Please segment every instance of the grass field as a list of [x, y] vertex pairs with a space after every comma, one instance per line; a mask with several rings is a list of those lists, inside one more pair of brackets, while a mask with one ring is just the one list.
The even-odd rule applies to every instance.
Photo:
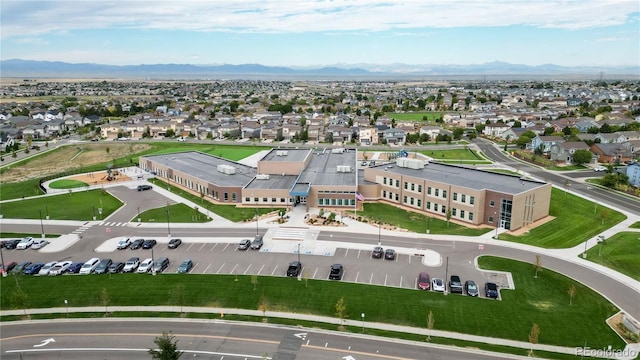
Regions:
[[[348, 319], [358, 319], [361, 312], [365, 312], [369, 321], [426, 328], [428, 310], [434, 311], [435, 329], [525, 341], [533, 323], [538, 323], [541, 329], [540, 342], [554, 345], [577, 346], [587, 341], [591, 347], [612, 345], [616, 348], [622, 347], [622, 341], [605, 325], [605, 319], [617, 311], [615, 307], [590, 289], [563, 276], [545, 269], [534, 280], [532, 264], [497, 258], [481, 258], [481, 266], [513, 272], [516, 290], [502, 290], [503, 301], [498, 301], [406, 289], [319, 280], [300, 281], [283, 277], [258, 277], [255, 291], [250, 276], [235, 275], [167, 274], [156, 276], [133, 274], [45, 277], [21, 276], [1, 279], [0, 302], [2, 309], [21, 308], [25, 302], [18, 302], [15, 296], [17, 285], [26, 293], [27, 306], [35, 308], [58, 307], [62, 299], [68, 299], [71, 306], [105, 306], [103, 292], [108, 295], [107, 305], [133, 306], [139, 304], [139, 294], [145, 293], [145, 305], [174, 305], [240, 308], [257, 310], [260, 303], [266, 303], [269, 311], [308, 313], [335, 317], [335, 304], [343, 296]], [[571, 306], [566, 292], [571, 284], [576, 286], [576, 295]], [[42, 296], [43, 286], [49, 290], [47, 296]], [[568, 331], [567, 324], [579, 324]]]
[[[212, 220], [195, 209], [190, 207], [182, 203], [180, 203], [164, 207], [148, 210], [139, 214], [142, 222], [167, 222], [168, 219], [172, 223], [198, 223], [211, 221]], [[132, 221], [137, 221], [137, 219], [132, 219]], [[167, 218], [167, 209], [169, 214]]]
[[487, 163], [492, 163], [481, 156], [475, 151], [471, 149], [450, 149], [448, 150], [418, 150], [419, 153], [426, 155], [432, 158], [437, 161], [483, 161]]
[[424, 215], [411, 212], [386, 204], [364, 203], [364, 210], [358, 212], [358, 217], [368, 218], [369, 221], [377, 224], [378, 219], [382, 219], [382, 223], [396, 225], [401, 228], [414, 232], [425, 234], [428, 226], [431, 234], [453, 234], [467, 236], [478, 236], [492, 230], [493, 229], [473, 229], [450, 222], [448, 226], [446, 221]]
[[636, 232], [623, 232], [617, 234], [592, 248], [587, 251], [587, 260], [603, 265], [640, 281], [640, 233]]
[[[2, 205], [2, 213], [4, 218], [21, 219], [40, 219], [40, 215], [44, 219], [48, 214], [51, 220], [92, 220], [94, 214], [99, 219], [106, 217], [122, 206], [121, 202], [103, 190], [97, 189], [96, 190], [84, 191], [65, 194], [57, 195], [4, 203]], [[99, 214], [98, 208], [102, 208], [102, 215]]]
[[551, 198], [550, 213], [555, 219], [530, 230], [528, 233], [518, 236], [506, 234], [501, 234], [500, 239], [548, 248], [568, 248], [579, 244], [624, 220], [625, 216], [621, 213], [598, 205], [590, 201], [553, 187]]
[[398, 113], [393, 112], [384, 114], [390, 118], [402, 121], [409, 121], [424, 122], [423, 117], [427, 116], [426, 117], [428, 122], [434, 122], [438, 118], [442, 118], [443, 114], [440, 112], [418, 112], [402, 113]]
[[[21, 233], [0, 232], [0, 238], [5, 239], [14, 239], [23, 238], [29, 236], [35, 238], [41, 238], [42, 234], [22, 233]], [[46, 239], [47, 238], [54, 238], [60, 236], [60, 234], [50, 234], [49, 233], [45, 234]]]
[[52, 181], [48, 186], [54, 189], [69, 189], [83, 187], [89, 185], [84, 182], [76, 180], [68, 179], [60, 179], [62, 180], [58, 180]]

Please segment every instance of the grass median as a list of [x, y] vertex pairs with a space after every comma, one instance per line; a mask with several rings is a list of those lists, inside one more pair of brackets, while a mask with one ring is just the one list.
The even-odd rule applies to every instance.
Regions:
[[[318, 280], [298, 281], [294, 278], [274, 277], [258, 277], [254, 288], [252, 276], [235, 275], [163, 274], [156, 276], [137, 274], [43, 277], [22, 276], [3, 278], [1, 282], [1, 309], [61, 307], [67, 298], [70, 306], [151, 306], [172, 305], [239, 308], [257, 310], [263, 303], [268, 310], [311, 314], [336, 317], [336, 304], [340, 298], [344, 298], [346, 319], [359, 319], [362, 312], [367, 313], [367, 321], [426, 328], [428, 313], [432, 310], [435, 323], [434, 329], [516, 340], [527, 342], [533, 322], [540, 326], [540, 343], [567, 346], [581, 346], [586, 340], [592, 348], [610, 346], [622, 349], [623, 343], [604, 321], [618, 310], [614, 306], [590, 289], [566, 277], [545, 269], [535, 279], [533, 265], [501, 258], [483, 257], [480, 262], [484, 267], [511, 271], [514, 277], [516, 290], [502, 290], [503, 301], [379, 286]], [[570, 306], [567, 290], [572, 285], [576, 286], [576, 294]], [[48, 288], [46, 295], [41, 291]]]
[[603, 265], [640, 281], [640, 233], [636, 232], [621, 232], [599, 243], [587, 251], [587, 260]]

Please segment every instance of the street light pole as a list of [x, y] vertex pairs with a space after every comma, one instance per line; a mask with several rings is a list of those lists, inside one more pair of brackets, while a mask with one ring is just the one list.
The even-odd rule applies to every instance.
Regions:
[[364, 325], [365, 313], [363, 313], [365, 312], [361, 313], [362, 323], [362, 333], [364, 333]]
[[297, 244], [298, 250], [298, 260], [299, 264], [301, 262], [300, 255], [300, 243]]
[[39, 212], [41, 228], [41, 232], [43, 240], [45, 238], [45, 234], [43, 224], [42, 215], [42, 211], [40, 208]]
[[382, 245], [381, 244], [381, 219], [379, 216], [378, 221], [378, 230], [379, 228], [378, 237], [378, 246]]
[[260, 234], [259, 233], [258, 214], [258, 209], [256, 206], [255, 210], [256, 224], [256, 235]]
[[498, 213], [494, 212], [494, 215], [496, 223], [496, 229], [495, 238], [497, 241], [498, 237], [498, 230], [500, 223], [499, 218], [498, 220], [497, 214]]
[[167, 208], [166, 212], [167, 216], [167, 222], [168, 236], [169, 240], [171, 237], [170, 222], [170, 218], [169, 211]]

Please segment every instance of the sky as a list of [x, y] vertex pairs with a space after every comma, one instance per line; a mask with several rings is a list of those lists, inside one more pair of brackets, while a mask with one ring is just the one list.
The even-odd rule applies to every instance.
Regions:
[[270, 66], [311, 67], [332, 65], [389, 64], [441, 65], [448, 64], [479, 64], [496, 61], [530, 65], [553, 64], [567, 66], [640, 66], [640, 1], [636, 0], [391, 0], [275, 1], [265, 0], [149, 1], [104, 1], [86, 0], [64, 1], [1, 0], [0, 5], [0, 60], [19, 59], [120, 65], [157, 64], [261, 64]]

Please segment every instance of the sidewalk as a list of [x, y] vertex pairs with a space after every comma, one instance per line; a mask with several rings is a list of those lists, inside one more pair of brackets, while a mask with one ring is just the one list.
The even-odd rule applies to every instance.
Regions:
[[[221, 319], [226, 314], [245, 315], [259, 317], [292, 319], [332, 324], [337, 326], [342, 325], [358, 328], [381, 330], [422, 335], [425, 337], [429, 336], [507, 346], [511, 347], [567, 354], [577, 355], [578, 348], [541, 344], [532, 344], [528, 342], [480, 336], [439, 330], [404, 326], [350, 319], [341, 320], [337, 318], [307, 314], [267, 311], [263, 313], [262, 311], [241, 309], [196, 307], [164, 306], [110, 306], [106, 307], [101, 306], [97, 307], [82, 307], [35, 309], [1, 311], [0, 316], [22, 315], [26, 313], [30, 315], [39, 314], [91, 313], [114, 312], [151, 312], [198, 313], [219, 314]], [[640, 344], [626, 345], [624, 353], [633, 355], [631, 356], [614, 356], [613, 358], [622, 360], [633, 359], [640, 353]], [[126, 318], [118, 318], [119, 321]]]

